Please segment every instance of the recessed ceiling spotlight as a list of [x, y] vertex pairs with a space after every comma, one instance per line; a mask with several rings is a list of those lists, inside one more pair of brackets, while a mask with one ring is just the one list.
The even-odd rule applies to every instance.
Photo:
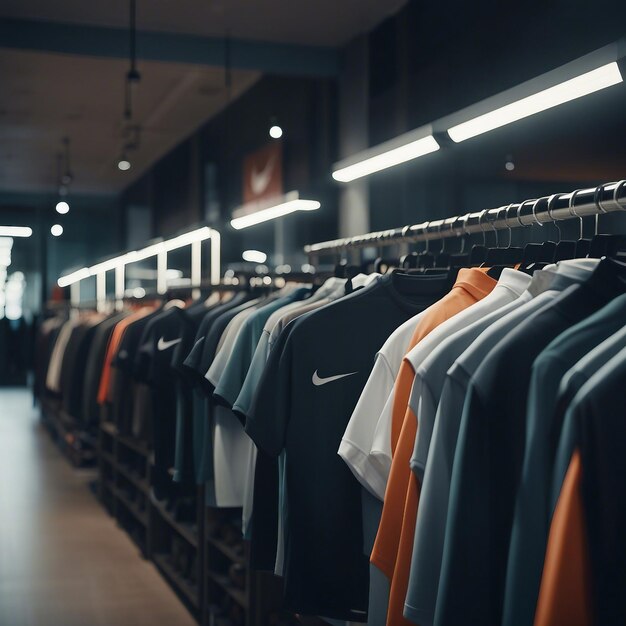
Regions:
[[51, 234], [55, 237], [58, 237], [62, 235], [64, 230], [62, 225], [58, 224], [53, 224], [50, 230]]
[[131, 164], [129, 160], [124, 156], [122, 156], [118, 162], [117, 166], [119, 170], [123, 171], [127, 171], [131, 168]]
[[60, 214], [66, 214], [70, 211], [70, 207], [68, 203], [65, 201], [59, 201], [56, 205], [56, 211]]

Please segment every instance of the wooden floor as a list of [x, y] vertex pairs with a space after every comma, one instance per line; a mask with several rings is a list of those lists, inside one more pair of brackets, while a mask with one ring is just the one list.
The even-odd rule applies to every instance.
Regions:
[[135, 545], [104, 511], [87, 487], [94, 473], [72, 468], [42, 429], [29, 392], [23, 389], [0, 389], [0, 626], [192, 626], [195, 622], [152, 564], [141, 558]]

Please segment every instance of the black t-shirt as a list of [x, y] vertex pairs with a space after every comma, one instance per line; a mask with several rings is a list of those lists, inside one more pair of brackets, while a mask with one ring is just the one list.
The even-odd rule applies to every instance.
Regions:
[[174, 467], [176, 431], [176, 405], [177, 393], [175, 381], [171, 371], [172, 349], [181, 342], [185, 321], [185, 313], [176, 306], [158, 313], [145, 327], [135, 361], [134, 374], [137, 379], [147, 384], [151, 388], [152, 404], [151, 416], [154, 457], [154, 467], [152, 473], [152, 482], [156, 497], [160, 499], [172, 493], [172, 478], [169, 470]]
[[444, 553], [435, 621], [443, 626], [464, 623], [496, 624], [501, 622], [505, 577], [515, 503], [523, 460], [526, 434], [526, 408], [532, 363], [541, 351], [559, 334], [606, 305], [610, 300], [626, 291], [626, 266], [604, 259], [584, 284], [571, 287], [554, 300], [553, 306], [538, 311], [494, 347], [473, 376], [465, 403], [454, 462]]
[[85, 386], [82, 405], [82, 419], [87, 424], [97, 423], [99, 416], [99, 409], [97, 398], [101, 374], [104, 361], [109, 340], [114, 329], [117, 323], [123, 319], [128, 313], [116, 313], [108, 317], [97, 325], [87, 359], [85, 371]]
[[285, 605], [291, 611], [339, 619], [364, 620], [368, 603], [368, 559], [363, 553], [360, 486], [337, 453], [347, 423], [370, 373], [376, 353], [394, 330], [410, 317], [423, 310], [446, 293], [451, 286], [449, 276], [424, 276], [395, 273], [378, 279], [368, 287], [296, 319], [275, 367], [268, 363], [246, 423], [246, 430], [260, 449], [271, 456], [286, 452]]
[[85, 378], [86, 364], [90, 348], [98, 322], [89, 319], [76, 326], [73, 330], [64, 355], [61, 373], [61, 389], [64, 409], [75, 421], [82, 420], [82, 404]]
[[197, 302], [181, 312], [183, 319], [181, 341], [174, 347], [171, 357], [171, 368], [176, 377], [177, 406], [176, 425], [175, 469], [174, 478], [176, 482], [188, 485], [195, 485], [193, 454], [193, 421], [192, 417], [193, 407], [193, 388], [183, 364], [184, 360], [192, 346], [202, 320], [213, 307], [206, 307], [204, 302]]
[[[132, 423], [143, 425], [147, 420], [150, 410], [143, 402], [137, 402], [138, 413], [133, 414], [133, 402], [136, 397], [133, 380], [133, 372], [134, 362], [144, 330], [151, 320], [162, 312], [161, 308], [139, 318], [127, 326], [111, 364], [110, 392], [112, 411], [112, 418], [115, 422], [120, 433], [127, 436], [133, 432]], [[143, 439], [147, 438], [147, 429], [140, 427], [133, 433]]]

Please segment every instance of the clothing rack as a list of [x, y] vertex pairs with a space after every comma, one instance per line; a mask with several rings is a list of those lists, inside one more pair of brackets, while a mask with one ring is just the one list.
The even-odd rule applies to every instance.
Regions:
[[604, 183], [596, 187], [580, 189], [567, 193], [558, 193], [536, 199], [532, 199], [499, 207], [447, 218], [423, 222], [418, 224], [346, 238], [317, 243], [305, 246], [304, 252], [311, 258], [352, 248], [379, 247], [409, 243], [459, 237], [472, 234], [523, 227], [529, 227], [535, 224], [541, 225], [571, 219], [581, 219], [587, 217], [622, 211], [626, 211], [626, 179], [615, 182]]

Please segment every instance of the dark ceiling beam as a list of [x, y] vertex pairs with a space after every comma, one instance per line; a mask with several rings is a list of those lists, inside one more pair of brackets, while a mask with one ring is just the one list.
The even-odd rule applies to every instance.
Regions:
[[[128, 58], [129, 50], [128, 29], [51, 22], [3, 18], [0, 22], [0, 47], [17, 49], [111, 58]], [[269, 74], [301, 76], [335, 76], [339, 70], [339, 56], [336, 50], [327, 48], [236, 39], [230, 41], [231, 68], [253, 70]], [[139, 31], [137, 35], [137, 54], [140, 59], [165, 62], [173, 62], [223, 67], [225, 58], [225, 39], [221, 38], [172, 33]]]

